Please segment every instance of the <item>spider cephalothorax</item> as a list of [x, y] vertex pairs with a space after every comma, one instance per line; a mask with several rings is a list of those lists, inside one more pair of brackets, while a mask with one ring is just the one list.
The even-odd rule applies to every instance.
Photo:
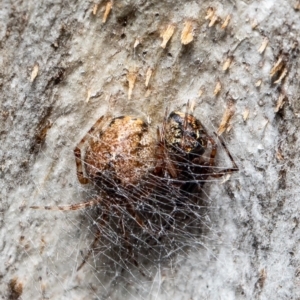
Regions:
[[165, 127], [165, 141], [168, 147], [171, 151], [175, 151], [186, 154], [193, 154], [202, 155], [205, 151], [206, 146], [207, 148], [207, 134], [202, 124], [193, 115], [180, 112], [176, 111], [171, 113], [168, 118]]
[[[190, 194], [195, 193], [197, 187], [201, 187], [208, 176], [209, 176], [207, 166], [211, 168], [214, 164], [215, 148], [215, 144], [212, 138], [210, 138], [201, 122], [191, 114], [185, 113], [178, 111], [173, 111], [168, 117], [164, 127], [164, 134], [160, 144], [165, 148], [163, 157], [163, 161], [167, 162], [171, 162], [168, 168], [170, 177], [178, 181], [173, 181], [173, 185], [179, 187], [182, 195], [185, 191]], [[207, 150], [209, 140], [211, 142], [212, 150], [210, 159], [203, 155]]]

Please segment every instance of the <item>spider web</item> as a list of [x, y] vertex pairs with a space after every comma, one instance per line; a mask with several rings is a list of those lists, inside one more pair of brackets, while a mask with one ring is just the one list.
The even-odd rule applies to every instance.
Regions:
[[[212, 255], [211, 246], [219, 240], [218, 233], [214, 231], [211, 217], [216, 208], [208, 193], [210, 187], [221, 183], [221, 179], [190, 180], [190, 182], [180, 182], [176, 179], [159, 177], [150, 173], [148, 177], [141, 180], [137, 186], [124, 188], [114, 181], [112, 176], [105, 174], [105, 180], [117, 190], [114, 197], [101, 192], [102, 186], [81, 186], [75, 178], [72, 183], [78, 189], [73, 196], [81, 201], [101, 198], [99, 205], [74, 212], [68, 211], [59, 212], [49, 211], [43, 212], [49, 220], [48, 224], [52, 224], [59, 220], [63, 225], [60, 232], [61, 237], [58, 237], [55, 253], [64, 266], [66, 260], [70, 260], [68, 270], [75, 274], [84, 274], [87, 282], [99, 282], [103, 285], [102, 298], [110, 298], [114, 286], [122, 286], [121, 290], [126, 293], [131, 293], [131, 285], [137, 286], [141, 289], [140, 294], [147, 298], [149, 283], [160, 286], [163, 281], [162, 277], [165, 272], [170, 273], [190, 252], [202, 253], [201, 256]], [[67, 270], [61, 271], [56, 261], [48, 259], [46, 265], [53, 275], [53, 280], [59, 282], [66, 287], [63, 277]], [[222, 158], [218, 157], [217, 166], [211, 169], [212, 174], [221, 169], [230, 167], [231, 163], [229, 159], [224, 160], [226, 152], [221, 150]], [[58, 199], [57, 205], [77, 203], [64, 203], [52, 192], [51, 199]], [[99, 291], [93, 288], [91, 283], [90, 291], [99, 297]], [[187, 183], [192, 187], [185, 189], [178, 188]], [[69, 153], [65, 155], [74, 163], [74, 157]], [[44, 201], [49, 205], [49, 196], [45, 193]], [[210, 148], [202, 157], [209, 158]], [[66, 169], [61, 169], [57, 172], [66, 173]], [[188, 169], [190, 163], [184, 162]]]

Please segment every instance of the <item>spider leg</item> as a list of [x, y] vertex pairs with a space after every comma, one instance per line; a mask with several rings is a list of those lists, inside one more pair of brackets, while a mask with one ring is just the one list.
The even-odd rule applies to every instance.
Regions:
[[165, 120], [162, 129], [157, 128], [157, 138], [159, 142], [158, 143], [156, 147], [156, 165], [154, 170], [154, 174], [158, 174], [162, 175], [164, 169], [168, 169], [167, 170], [171, 176], [171, 177], [176, 178], [177, 176], [177, 172], [176, 168], [172, 162], [165, 145]]
[[190, 104], [189, 106], [189, 101], [188, 101], [186, 106], [186, 110], [184, 119], [183, 128], [183, 134], [181, 144], [181, 148], [184, 148], [186, 138], [186, 134], [188, 126], [188, 116], [189, 110]]
[[101, 228], [105, 226], [108, 220], [108, 215], [104, 213], [103, 218], [102, 218], [98, 228], [97, 227], [97, 232], [95, 237], [94, 240], [89, 248], [88, 252], [86, 254], [83, 259], [81, 263], [77, 268], [76, 271], [79, 271], [85, 264], [95, 249], [97, 244], [100, 239], [102, 235]]
[[128, 258], [132, 260], [134, 264], [134, 265], [138, 266], [138, 264], [134, 256], [133, 248], [130, 242], [129, 238], [129, 234], [125, 227], [124, 220], [121, 216], [119, 220], [119, 225], [121, 229], [122, 234], [124, 237], [124, 242], [126, 249], [127, 247], [128, 254]]
[[[226, 146], [226, 145], [221, 137], [217, 136], [217, 137], [220, 141], [231, 161], [233, 166], [232, 168], [228, 168], [222, 169], [217, 172], [210, 172], [206, 174], [206, 178], [207, 177], [219, 178], [227, 174], [238, 171], [239, 169], [231, 154]], [[199, 165], [203, 165], [203, 167], [208, 169], [210, 167], [214, 167], [215, 165], [215, 159], [217, 152], [217, 144], [215, 140], [210, 136], [208, 136], [206, 140], [210, 142], [212, 148], [210, 154], [210, 156], [208, 160], [202, 157], [197, 158], [197, 159], [193, 162]]]
[[133, 218], [142, 229], [145, 229], [145, 226], [143, 221], [140, 217], [136, 212], [133, 206], [134, 205], [132, 205], [128, 203], [127, 208], [127, 210]]
[[77, 175], [78, 179], [81, 184], [85, 184], [89, 183], [89, 179], [84, 176], [82, 160], [81, 159], [81, 149], [77, 147], [74, 150], [75, 159], [76, 163]]
[[211, 146], [211, 150], [210, 154], [209, 159], [205, 157], [201, 156], [200, 156], [193, 160], [193, 162], [204, 167], [211, 167], [215, 166], [215, 159], [217, 152], [217, 144], [214, 139], [210, 136], [208, 136], [207, 135], [206, 140], [210, 142]]
[[162, 176], [164, 170], [166, 169], [173, 178], [177, 178], [177, 172], [176, 168], [172, 162], [166, 148], [166, 137], [165, 139], [166, 131], [166, 126], [168, 118], [168, 108], [166, 108], [164, 118], [163, 124], [161, 128], [157, 128], [157, 140], [158, 142], [156, 148], [156, 164], [154, 172], [154, 174]]
[[96, 122], [75, 148], [74, 151], [75, 158], [77, 170], [77, 175], [78, 179], [81, 184], [85, 184], [89, 183], [89, 179], [84, 176], [84, 164], [83, 166], [84, 161], [82, 159], [81, 149], [85, 143], [91, 139], [91, 138], [95, 138], [95, 133], [99, 133], [107, 121], [111, 119], [111, 117], [107, 117], [101, 116]]
[[209, 164], [209, 166], [214, 166], [215, 164], [215, 157], [217, 153], [217, 145], [215, 141], [212, 137], [208, 136], [208, 140], [211, 144], [212, 148], [210, 155]]
[[92, 200], [85, 202], [76, 204], [60, 206], [30, 206], [30, 208], [35, 209], [54, 210], [60, 210], [64, 211], [77, 210], [84, 209], [88, 207], [92, 207], [98, 205], [100, 201], [98, 200], [100, 199], [94, 199], [96, 200]]
[[215, 133], [216, 137], [217, 136], [225, 150], [231, 161], [233, 166], [232, 168], [226, 168], [221, 170], [216, 173], [211, 175], [212, 177], [216, 178], [221, 177], [225, 175], [230, 173], [239, 171], [239, 169], [234, 159], [228, 149], [223, 139]]
[[95, 248], [95, 247], [97, 244], [101, 236], [101, 233], [99, 229], [98, 231], [93, 242], [90, 247], [88, 251], [84, 257], [80, 265], [77, 267], [76, 271], [79, 271], [84, 265], [87, 261], [90, 256]]

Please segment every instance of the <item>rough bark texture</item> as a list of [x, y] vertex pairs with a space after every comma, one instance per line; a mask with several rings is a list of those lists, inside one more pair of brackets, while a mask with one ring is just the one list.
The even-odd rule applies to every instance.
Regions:
[[[1, 299], [232, 299], [300, 299], [299, 214], [299, 84], [298, 65], [300, 23], [299, 18], [299, 1], [286, 0], [240, 1], [207, 1], [115, 0], [105, 23], [101, 22], [107, 1], [100, 1], [97, 13], [93, 14], [94, 3], [87, 1], [7, 1], [2, 1], [0, 14], [1, 64], [0, 76], [1, 100], [0, 114], [1, 122], [0, 172], [1, 210], [0, 251]], [[211, 213], [206, 225], [210, 228], [204, 240], [196, 241], [185, 256], [175, 256], [166, 264], [154, 263], [152, 277], [144, 277], [136, 270], [132, 270], [132, 276], [94, 267], [93, 258], [77, 273], [76, 268], [81, 259], [80, 251], [87, 248], [90, 243], [88, 224], [79, 211], [68, 213], [30, 210], [29, 205], [68, 204], [81, 202], [87, 195], [77, 180], [73, 152], [75, 146], [99, 117], [108, 112], [116, 116], [127, 114], [150, 117], [154, 126], [159, 125], [167, 107], [171, 110], [183, 107], [189, 99], [197, 104], [195, 114], [212, 132], [218, 128], [230, 97], [235, 107], [235, 114], [231, 120], [231, 131], [223, 133], [228, 147], [239, 165], [240, 172], [224, 183], [207, 184], [206, 192], [211, 204]], [[190, 22], [193, 29], [193, 41], [184, 46], [181, 42], [181, 34], [186, 22]], [[175, 24], [175, 32], [164, 50], [161, 46], [161, 34], [169, 24]], [[137, 75], [131, 98], [128, 100], [128, 74]], [[205, 17], [209, 7], [214, 8], [219, 18], [215, 24]], [[148, 68], [154, 69], [148, 88], [144, 87]], [[270, 72], [279, 59], [283, 59], [278, 72], [271, 77]], [[269, 42], [262, 54], [257, 52], [265, 37]], [[221, 29], [224, 20], [230, 13], [231, 19], [227, 28]], [[217, 81], [222, 84], [218, 95], [213, 95]], [[232, 60], [229, 69], [222, 70], [227, 59]], [[244, 121], [243, 114], [249, 109], [249, 117]], [[280, 98], [284, 99], [282, 107], [277, 104]], [[38, 69], [37, 77], [32, 73]]]

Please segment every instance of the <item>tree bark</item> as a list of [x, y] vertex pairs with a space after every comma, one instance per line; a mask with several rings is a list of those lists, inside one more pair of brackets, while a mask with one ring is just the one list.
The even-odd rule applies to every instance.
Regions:
[[[269, 299], [300, 299], [299, 256], [299, 186], [298, 182], [299, 158], [299, 85], [298, 64], [300, 23], [299, 18], [300, 1], [273, 0], [253, 1], [166, 1], [124, 0], [91, 2], [87, 1], [8, 1], [3, 1], [0, 26], [1, 52], [1, 145], [0, 149], [1, 167], [1, 232], [0, 244], [1, 254], [1, 292], [3, 299]], [[188, 101], [195, 104], [195, 114], [211, 133], [217, 130], [230, 102], [235, 111], [222, 136], [241, 170], [225, 182], [219, 181], [206, 184], [205, 195], [209, 202], [209, 216], [205, 221], [208, 231], [202, 239], [195, 240], [183, 254], [172, 256], [167, 264], [154, 263], [150, 267], [152, 276], [143, 278], [138, 267], [125, 275], [117, 265], [112, 273], [110, 261], [96, 262], [97, 257], [92, 256], [80, 271], [75, 271], [82, 259], [81, 251], [88, 248], [92, 242], [90, 235], [92, 224], [90, 213], [74, 212], [54, 212], [29, 209], [31, 205], [55, 205], [79, 203], [88, 198], [89, 190], [78, 183], [73, 149], [98, 118], [105, 114], [138, 116], [151, 121], [152, 128], [161, 125], [166, 110], [183, 109]], [[221, 150], [217, 165], [225, 166]], [[174, 31], [167, 42], [168, 26], [170, 32]]]

